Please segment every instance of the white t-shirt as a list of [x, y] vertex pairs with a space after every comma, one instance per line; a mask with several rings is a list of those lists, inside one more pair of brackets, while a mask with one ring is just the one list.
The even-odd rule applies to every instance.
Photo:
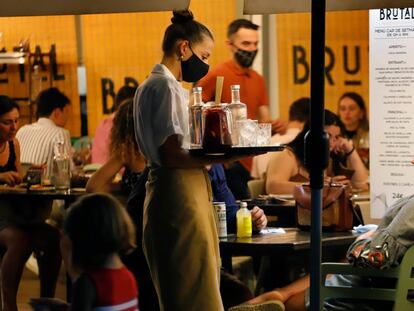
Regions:
[[[267, 167], [271, 157], [272, 153], [266, 153], [266, 154], [255, 156], [253, 160], [251, 172], [251, 176], [256, 179], [261, 179], [264, 177], [264, 173], [267, 171]], [[294, 140], [301, 131], [301, 129], [297, 128], [288, 128], [285, 134], [282, 135], [278, 134], [273, 135], [271, 139], [271, 144], [275, 144], [278, 143], [283, 144], [287, 144]]]
[[189, 148], [189, 133], [188, 102], [189, 96], [188, 91], [184, 89], [167, 67], [161, 64], [156, 64], [149, 77], [139, 87], [134, 99], [134, 115], [135, 133], [139, 149], [150, 164], [162, 165], [160, 160], [159, 147], [163, 145], [168, 137], [176, 134], [181, 137], [182, 144], [182, 148]]

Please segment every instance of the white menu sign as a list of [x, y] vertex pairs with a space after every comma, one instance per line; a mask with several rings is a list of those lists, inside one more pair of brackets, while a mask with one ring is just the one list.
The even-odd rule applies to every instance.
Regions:
[[369, 57], [370, 89], [370, 173], [371, 195], [371, 218], [381, 218], [384, 213], [395, 201], [404, 196], [414, 194], [414, 166], [410, 162], [414, 157], [414, 8], [398, 9], [392, 9], [370, 10], [370, 17]]

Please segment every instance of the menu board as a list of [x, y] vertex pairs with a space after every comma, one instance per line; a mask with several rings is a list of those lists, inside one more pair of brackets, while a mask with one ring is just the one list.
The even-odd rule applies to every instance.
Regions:
[[407, 195], [414, 194], [414, 165], [410, 164], [414, 157], [414, 43], [414, 8], [398, 9], [392, 9], [370, 10], [369, 58], [370, 92], [370, 174], [371, 196], [371, 218], [381, 218], [385, 211], [397, 200]]

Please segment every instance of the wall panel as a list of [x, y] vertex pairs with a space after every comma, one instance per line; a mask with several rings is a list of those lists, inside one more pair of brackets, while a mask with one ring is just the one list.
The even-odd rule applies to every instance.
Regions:
[[[56, 44], [56, 49], [58, 69], [58, 73], [64, 75], [64, 80], [57, 81], [53, 81], [53, 85], [57, 87], [65, 93], [71, 100], [71, 118], [67, 125], [72, 135], [77, 136], [80, 132], [80, 118], [79, 99], [77, 87], [77, 63], [76, 36], [73, 16], [50, 16], [46, 17], [24, 17], [0, 18], [0, 30], [3, 34], [3, 42], [0, 47], [5, 46], [8, 51], [12, 51], [13, 46], [17, 46], [19, 41], [26, 38], [30, 39], [30, 48], [33, 53], [36, 46], [40, 46], [42, 52], [49, 52], [52, 44]], [[26, 65], [25, 76], [25, 82], [19, 79], [18, 65], [8, 65], [5, 72], [0, 73], [0, 79], [3, 83], [0, 82], [0, 94], [5, 94], [14, 97], [28, 97], [28, 68]], [[44, 88], [49, 86], [49, 81], [43, 81]], [[45, 58], [46, 66], [49, 62], [49, 58]], [[44, 77], [49, 78], [46, 73], [41, 72]], [[27, 122], [27, 119], [22, 119], [22, 123]], [[3, 80], [8, 79], [7, 83]]]
[[[361, 94], [368, 104], [369, 87], [368, 82], [368, 11], [350, 11], [348, 12], [331, 12], [327, 14], [326, 25], [326, 43], [328, 51], [325, 55], [326, 66], [330, 65], [329, 74], [330, 80], [325, 79], [325, 102], [328, 109], [336, 112], [338, 99], [345, 91], [354, 91]], [[310, 68], [310, 14], [306, 13], [299, 14], [287, 14], [277, 15], [277, 24], [279, 79], [279, 90], [280, 116], [287, 119], [289, 106], [295, 99], [305, 96], [310, 96], [310, 77], [305, 74]], [[295, 61], [297, 65], [295, 70]]]
[[[107, 87], [113, 82], [113, 92], [117, 91], [125, 82], [125, 77], [130, 77], [141, 83], [148, 75], [154, 65], [161, 60], [161, 41], [166, 27], [170, 24], [171, 12], [164, 12], [160, 13], [138, 13], [118, 14], [88, 15], [82, 16], [83, 50], [87, 76], [88, 110], [88, 123], [89, 135], [94, 135], [96, 126], [104, 116], [103, 104], [105, 100], [109, 108], [113, 103], [113, 98], [102, 89], [102, 79], [106, 78], [111, 81]], [[214, 65], [225, 60], [229, 54], [224, 44], [227, 24], [235, 18], [235, 1], [209, 0], [208, 5], [202, 0], [192, 0], [190, 7], [194, 14], [196, 19], [205, 24], [211, 29], [215, 38], [216, 46], [210, 64]]]

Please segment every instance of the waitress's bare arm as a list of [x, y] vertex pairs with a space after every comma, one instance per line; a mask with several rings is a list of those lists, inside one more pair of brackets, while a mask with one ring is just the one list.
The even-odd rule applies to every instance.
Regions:
[[209, 156], [197, 157], [193, 156], [186, 150], [181, 148], [181, 136], [177, 135], [170, 135], [164, 143], [164, 144], [159, 147], [160, 157], [162, 166], [174, 168], [200, 168], [206, 165], [214, 163], [221, 163], [231, 161], [236, 161], [247, 156], [235, 156], [231, 157], [225, 156]]

